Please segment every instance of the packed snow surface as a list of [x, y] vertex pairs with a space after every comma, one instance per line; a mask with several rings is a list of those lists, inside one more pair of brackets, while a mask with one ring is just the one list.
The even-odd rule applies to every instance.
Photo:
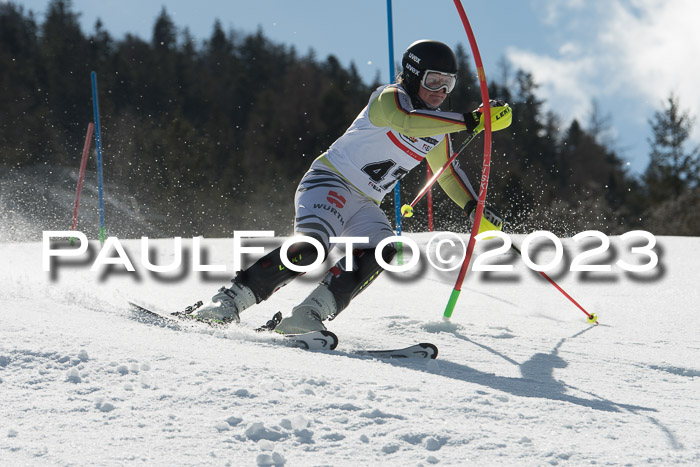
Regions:
[[[700, 318], [699, 309], [700, 238], [659, 237], [654, 250], [660, 261], [650, 272], [628, 273], [615, 264], [620, 259], [643, 265], [648, 258], [631, 251], [632, 244], [614, 236], [610, 248], [587, 262], [613, 265], [610, 272], [569, 272], [568, 265], [583, 248], [571, 239], [563, 239], [562, 267], [548, 274], [585, 309], [599, 316], [600, 325], [590, 326], [580, 310], [511, 251], [489, 262], [514, 265], [514, 272], [469, 272], [451, 321], [441, 319], [458, 272], [437, 272], [422, 256], [419, 265], [405, 273], [385, 273], [328, 326], [341, 338], [337, 352], [312, 352], [284, 346], [280, 337], [252, 332], [278, 310], [288, 313], [314, 286], [325, 267], [296, 280], [268, 300], [244, 312], [242, 325], [219, 330], [196, 326], [170, 326], [129, 311], [127, 299], [172, 312], [209, 297], [233, 276], [232, 239], [201, 239], [201, 251], [193, 251], [192, 239], [182, 241], [182, 266], [171, 272], [155, 273], [143, 267], [140, 239], [121, 242], [136, 271], [128, 273], [121, 263], [91, 270], [101, 245], [94, 241], [85, 256], [55, 259], [48, 273], [42, 269], [42, 242], [0, 244], [0, 465], [173, 465], [290, 466], [425, 465], [700, 465]], [[359, 349], [396, 347], [430, 341], [441, 349], [437, 361], [378, 360], [353, 353]], [[165, 266], [178, 257], [173, 238], [150, 241], [149, 262]], [[191, 263], [200, 252], [199, 264], [223, 267], [226, 271], [194, 272]], [[408, 234], [427, 253], [432, 234]], [[534, 254], [542, 265], [554, 251], [550, 244]], [[272, 241], [261, 244], [269, 251]]]

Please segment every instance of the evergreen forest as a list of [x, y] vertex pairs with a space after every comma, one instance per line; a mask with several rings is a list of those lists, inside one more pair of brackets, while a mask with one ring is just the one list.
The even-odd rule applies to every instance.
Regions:
[[[140, 206], [165, 235], [230, 237], [233, 230], [273, 230], [284, 236], [292, 231], [294, 189], [309, 165], [343, 133], [382, 82], [363, 83], [354, 65], [344, 68], [335, 56], [322, 57], [271, 41], [261, 32], [226, 30], [216, 21], [207, 40], [195, 40], [187, 30], [177, 27], [164, 7], [154, 24], [150, 41], [132, 36], [112, 37], [98, 20], [91, 32], [82, 31], [70, 0], [52, 0], [40, 23], [34, 14], [13, 3], [0, 3], [0, 170], [6, 173], [63, 168], [78, 172], [87, 125], [93, 120], [89, 73], [94, 70], [98, 75], [105, 196], [127, 199]], [[610, 236], [641, 228], [657, 235], [700, 235], [700, 151], [689, 138], [696, 121], [670, 89], [664, 106], [648, 117], [652, 137], [648, 141], [650, 165], [642, 174], [629, 174], [609, 135], [610, 116], [594, 111], [588, 121], [563, 124], [557, 115], [546, 111], [533, 75], [504, 66], [501, 79], [490, 77], [489, 95], [510, 102], [514, 117], [511, 127], [495, 134], [487, 202], [505, 215], [507, 232], [519, 233], [545, 229], [564, 236], [595, 228]], [[459, 60], [459, 83], [444, 109], [467, 112], [482, 102], [472, 60], [463, 44], [451, 44]], [[433, 192], [435, 230], [468, 231], [466, 216], [437, 188]], [[480, 135], [458, 159], [477, 187], [483, 155], [483, 140]], [[425, 165], [420, 166], [401, 182], [402, 202], [409, 202], [426, 182]], [[420, 202], [413, 218], [404, 220], [404, 231], [423, 231], [428, 228], [425, 201]], [[383, 207], [393, 220], [393, 200], [386, 198]], [[108, 205], [107, 228], [118, 214]], [[94, 143], [87, 170], [95, 172]], [[69, 217], [71, 204], [64, 206]]]

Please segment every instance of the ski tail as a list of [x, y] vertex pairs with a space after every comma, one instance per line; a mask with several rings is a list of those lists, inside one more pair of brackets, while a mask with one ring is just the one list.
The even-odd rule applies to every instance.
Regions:
[[291, 345], [308, 350], [335, 350], [339, 341], [337, 336], [332, 331], [322, 330], [299, 334], [293, 334], [285, 335], [284, 337], [293, 343]]

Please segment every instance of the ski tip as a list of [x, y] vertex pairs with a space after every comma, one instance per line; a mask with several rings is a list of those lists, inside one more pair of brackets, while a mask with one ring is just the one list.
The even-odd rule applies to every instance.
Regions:
[[420, 343], [419, 346], [426, 350], [431, 349], [432, 351], [430, 355], [431, 360], [432, 359], [436, 359], [438, 355], [438, 350], [437, 346], [431, 343]]
[[141, 311], [150, 313], [154, 313], [153, 312], [144, 306], [139, 304], [132, 301], [128, 301], [128, 308], [133, 311]]

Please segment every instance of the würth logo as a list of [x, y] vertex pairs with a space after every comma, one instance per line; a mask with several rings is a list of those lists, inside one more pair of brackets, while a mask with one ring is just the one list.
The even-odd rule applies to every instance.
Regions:
[[327, 198], [327, 201], [339, 209], [343, 208], [346, 202], [345, 198], [334, 191], [329, 191]]

